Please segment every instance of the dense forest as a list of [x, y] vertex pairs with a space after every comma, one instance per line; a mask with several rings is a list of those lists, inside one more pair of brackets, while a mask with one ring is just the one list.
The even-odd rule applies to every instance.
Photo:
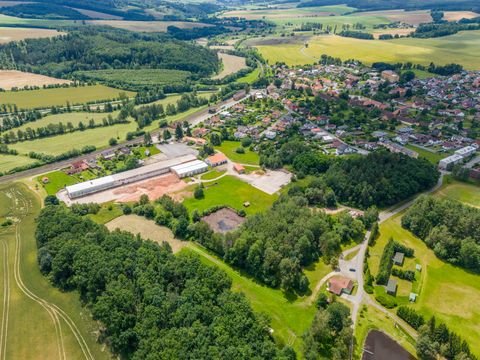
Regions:
[[355, 156], [333, 163], [324, 175], [327, 185], [333, 189], [338, 201], [349, 204], [356, 207], [365, 208], [375, 205], [379, 207], [390, 206], [408, 198], [417, 193], [433, 187], [438, 181], [439, 173], [431, 163], [424, 159], [414, 159], [401, 154], [395, 154], [387, 152], [371, 153], [367, 156]]
[[94, 318], [102, 323], [101, 336], [115, 354], [128, 359], [293, 359], [291, 349], [278, 350], [270, 336], [267, 320], [253, 312], [244, 295], [230, 291], [231, 281], [226, 274], [216, 268], [203, 265], [198, 257], [188, 254], [173, 255], [168, 244], [159, 245], [120, 231], [110, 232], [103, 226], [76, 214], [54, 201], [46, 204], [39, 217], [36, 233], [38, 248], [38, 260], [41, 271], [56, 286], [64, 291], [78, 291], [83, 303], [91, 309]]
[[57, 77], [70, 77], [74, 71], [117, 69], [168, 69], [188, 71], [199, 76], [207, 76], [219, 70], [219, 63], [216, 53], [204, 47], [176, 40], [165, 34], [142, 34], [109, 28], [95, 27], [87, 28], [74, 28], [68, 29], [68, 34], [50, 39], [27, 39], [21, 43], [13, 42], [0, 46], [0, 68], [16, 68], [20, 70], [36, 72]]
[[195, 227], [202, 227], [202, 222], [196, 224], [192, 230], [193, 238], [219, 254], [230, 264], [244, 270], [264, 283], [272, 287], [279, 287], [287, 291], [305, 292], [309, 285], [308, 280], [301, 269], [317, 260], [322, 255], [326, 261], [334, 262], [341, 250], [341, 244], [361, 240], [364, 233], [364, 224], [359, 220], [355, 220], [347, 212], [335, 217], [329, 216], [322, 212], [312, 212], [307, 206], [307, 199], [302, 196], [282, 196], [268, 212], [249, 217], [246, 221], [236, 232], [227, 234], [225, 238], [212, 242], [213, 234], [201, 236]]
[[409, 230], [424, 241], [432, 249], [438, 257], [446, 261], [463, 267], [476, 272], [480, 272], [480, 210], [452, 200], [435, 198], [430, 196], [424, 196], [419, 198], [416, 202], [408, 211], [402, 219], [402, 226]]

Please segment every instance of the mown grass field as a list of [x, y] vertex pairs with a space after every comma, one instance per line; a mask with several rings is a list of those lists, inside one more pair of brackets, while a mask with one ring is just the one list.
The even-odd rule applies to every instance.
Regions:
[[92, 85], [94, 86], [82, 87], [59, 88], [12, 92], [13, 91], [5, 92], [0, 94], [0, 103], [13, 104], [22, 109], [47, 108], [53, 106], [65, 106], [69, 101], [71, 105], [78, 104], [83, 104], [89, 102], [114, 99], [119, 97], [120, 93], [124, 93], [130, 97], [135, 93], [123, 90], [116, 89], [101, 85]]
[[459, 201], [465, 204], [476, 207], [480, 207], [480, 184], [476, 183], [469, 183], [457, 181], [449, 177], [445, 177], [444, 185], [435, 193], [435, 196], [446, 198]]
[[118, 138], [122, 141], [124, 141], [128, 132], [136, 131], [137, 126], [136, 122], [132, 122], [124, 124], [119, 124], [112, 126], [89, 129], [52, 137], [48, 137], [29, 141], [20, 142], [10, 145], [10, 148], [16, 150], [21, 154], [27, 154], [31, 151], [53, 155], [58, 155], [73, 149], [80, 149], [87, 145], [93, 145], [100, 149], [108, 146], [110, 138]]
[[416, 152], [419, 154], [419, 157], [422, 157], [434, 164], [438, 164], [439, 161], [444, 158], [448, 156], [448, 154], [442, 153], [432, 152], [419, 147], [411, 144], [409, 144], [405, 146], [407, 147], [407, 148]]
[[19, 156], [3, 154], [0, 154], [0, 173], [7, 172], [17, 167], [28, 165], [36, 162], [37, 160], [32, 159], [26, 156]]
[[260, 70], [258, 67], [253, 70], [253, 71], [242, 77], [237, 79], [236, 82], [240, 83], [244, 83], [251, 84], [257, 80], [260, 75]]
[[421, 279], [418, 280], [422, 285], [418, 287], [419, 296], [416, 303], [411, 306], [428, 318], [435, 315], [439, 321], [446, 323], [449, 328], [457, 333], [467, 341], [476, 355], [480, 355], [480, 349], [475, 345], [480, 343], [480, 308], [476, 299], [480, 299], [480, 276], [468, 272], [462, 269], [446, 263], [437, 258], [433, 252], [423, 242], [401, 226], [402, 213], [380, 224], [380, 236], [375, 245], [370, 248], [369, 265], [373, 276], [377, 275], [380, 258], [384, 247], [390, 237], [403, 244], [415, 249], [415, 258], [422, 266]]
[[236, 162], [242, 164], [255, 165], [259, 165], [259, 155], [255, 152], [252, 151], [245, 147], [245, 154], [240, 154], [236, 152], [237, 148], [241, 147], [241, 143], [236, 141], [223, 141], [221, 145], [214, 147], [226, 155], [231, 161]]
[[[275, 195], [269, 195], [238, 179], [232, 176], [226, 176], [214, 182], [205, 184], [203, 199], [196, 199], [193, 197], [185, 199], [183, 203], [189, 211], [198, 210], [200, 213], [215, 206], [222, 205], [227, 205], [235, 209], [239, 210], [243, 209], [248, 215], [266, 211], [278, 197]], [[246, 207], [242, 206], [246, 202], [250, 202], [250, 206]]]
[[424, 39], [408, 38], [385, 41], [375, 40], [363, 40], [330, 35], [322, 35], [311, 37], [307, 40], [308, 48], [304, 47], [305, 40], [300, 40], [294, 43], [280, 44], [275, 44], [275, 39], [266, 40], [266, 46], [264, 40], [260, 40], [256, 46], [264, 57], [272, 64], [278, 61], [283, 61], [290, 65], [300, 65], [312, 63], [318, 61], [321, 55], [325, 54], [345, 60], [355, 58], [367, 64], [379, 61], [392, 63], [409, 61], [415, 63], [427, 65], [433, 62], [440, 65], [451, 63], [453, 58], [458, 63], [471, 70], [480, 69], [480, 31], [466, 31], [450, 36], [433, 39]]
[[[54, 304], [64, 311], [69, 321], [75, 328], [78, 336], [84, 340], [93, 359], [110, 359], [111, 356], [106, 348], [97, 343], [96, 339], [97, 325], [91, 318], [87, 310], [83, 308], [76, 293], [64, 293], [51, 286], [47, 279], [40, 274], [36, 258], [35, 219], [40, 209], [40, 200], [35, 194], [28, 190], [24, 184], [17, 183], [13, 185], [4, 185], [0, 187], [0, 216], [10, 216], [19, 220], [17, 237], [13, 226], [0, 230], [0, 260], [2, 264], [2, 270], [0, 274], [2, 289], [8, 277], [9, 300], [8, 313], [8, 328], [6, 349], [5, 359], [58, 359], [62, 353], [66, 359], [80, 359], [85, 357], [76, 338], [65, 321], [61, 319], [55, 323], [60, 326], [56, 332], [53, 320], [39, 301], [44, 299], [46, 306]], [[2, 299], [0, 307], [3, 311], [5, 291], [2, 291]], [[8, 272], [4, 271], [4, 260], [8, 260], [7, 264]], [[64, 350], [59, 353], [59, 343]], [[28, 291], [33, 295], [27, 296], [24, 291]], [[30, 296], [41, 300], [35, 301]]]
[[[288, 295], [278, 289], [272, 289], [257, 282], [243, 273], [231, 267], [215, 256], [209, 253], [204, 249], [193, 243], [189, 243], [188, 248], [181, 251], [190, 251], [200, 255], [203, 262], [209, 265], [215, 265], [227, 273], [232, 280], [232, 287], [234, 291], [238, 291], [244, 293], [255, 311], [267, 314], [270, 318], [274, 337], [279, 344], [287, 344], [291, 346], [296, 350], [299, 356], [302, 351], [302, 336], [309, 327], [316, 312], [316, 308], [314, 302], [310, 296], [296, 297], [292, 295]], [[332, 270], [320, 260], [304, 271], [310, 282], [311, 291], [319, 281]]]

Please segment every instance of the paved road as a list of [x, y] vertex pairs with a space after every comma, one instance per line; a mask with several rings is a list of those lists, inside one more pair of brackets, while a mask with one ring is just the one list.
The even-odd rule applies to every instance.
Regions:
[[[133, 145], [143, 143], [143, 136], [130, 141], [126, 141], [114, 146], [95, 151], [91, 153], [49, 164], [43, 165], [39, 167], [0, 177], [0, 184], [18, 180], [25, 178], [36, 176], [67, 167], [73, 162], [83, 160], [87, 160], [95, 158], [108, 149], [115, 150], [128, 145]], [[210, 117], [215, 115], [245, 100], [250, 95], [248, 95], [243, 98], [236, 101], [232, 99], [229, 99], [217, 105], [219, 111], [214, 114], [209, 113], [208, 109], [202, 109], [184, 118], [184, 120], [188, 122], [193, 126], [197, 125]], [[159, 135], [163, 130], [156, 130], [151, 132], [152, 137]]]

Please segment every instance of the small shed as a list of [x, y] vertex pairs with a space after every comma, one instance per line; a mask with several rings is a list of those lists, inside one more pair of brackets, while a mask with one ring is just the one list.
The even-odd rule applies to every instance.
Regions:
[[240, 164], [235, 163], [233, 166], [234, 170], [239, 174], [244, 174], [245, 172], [245, 167]]
[[396, 252], [394, 256], [393, 261], [394, 264], [399, 266], [403, 266], [404, 260], [404, 253], [398, 252]]
[[416, 264], [416, 270], [419, 272], [423, 271], [422, 270], [422, 266], [420, 264]]
[[410, 293], [409, 297], [409, 301], [412, 302], [416, 302], [416, 298], [418, 297], [418, 294], [414, 293]]
[[391, 295], [396, 296], [397, 288], [397, 282], [395, 279], [391, 279], [391, 277], [388, 281], [386, 288], [387, 293]]

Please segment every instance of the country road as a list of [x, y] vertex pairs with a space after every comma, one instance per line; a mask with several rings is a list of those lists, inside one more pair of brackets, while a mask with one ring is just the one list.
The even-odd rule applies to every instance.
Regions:
[[[36, 176], [67, 167], [73, 162], [84, 160], [94, 159], [106, 150], [116, 150], [129, 145], [139, 144], [143, 143], [143, 136], [141, 136], [129, 141], [125, 141], [117, 145], [97, 150], [91, 153], [68, 159], [44, 165], [34, 168], [12, 174], [0, 177], [0, 184]], [[209, 113], [208, 108], [199, 110], [182, 119], [193, 126], [197, 125], [210, 117], [218, 114], [226, 109], [230, 108], [236, 104], [245, 100], [249, 95], [248, 93], [246, 96], [238, 100], [229, 99], [218, 104], [217, 107], [219, 109], [215, 114]], [[159, 135], [163, 130], [159, 129], [151, 132], [152, 137]]]

